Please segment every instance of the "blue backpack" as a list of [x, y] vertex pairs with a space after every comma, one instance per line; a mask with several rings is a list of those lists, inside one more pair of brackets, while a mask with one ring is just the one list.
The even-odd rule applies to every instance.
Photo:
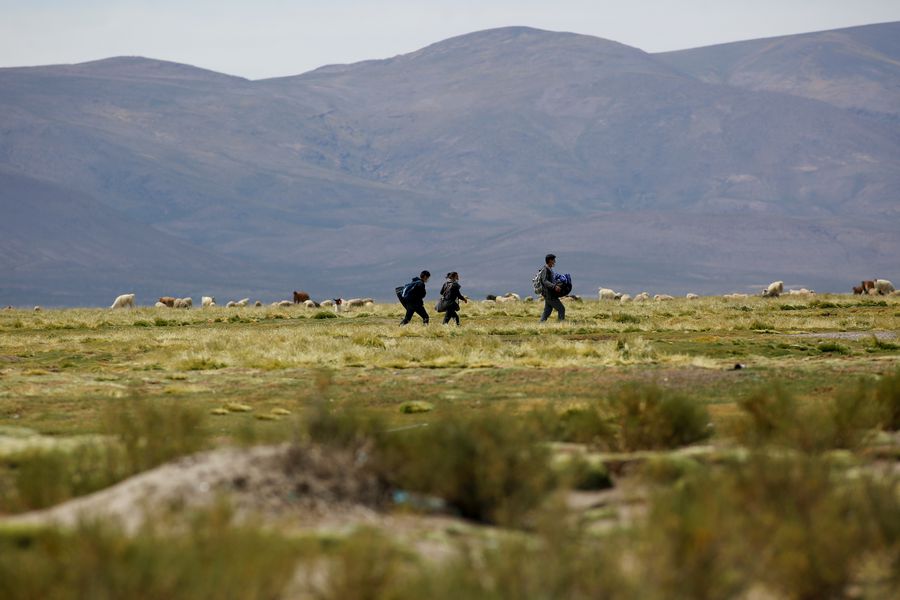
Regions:
[[402, 286], [395, 287], [395, 292], [400, 302], [405, 306], [409, 298], [411, 291], [418, 285], [422, 283], [421, 279], [416, 281], [412, 281]]

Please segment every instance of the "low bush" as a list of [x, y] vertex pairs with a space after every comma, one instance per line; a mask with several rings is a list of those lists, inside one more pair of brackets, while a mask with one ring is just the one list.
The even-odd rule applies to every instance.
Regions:
[[685, 395], [669, 391], [654, 385], [634, 385], [623, 386], [607, 398], [605, 403], [615, 426], [619, 449], [626, 451], [645, 449], [673, 448], [698, 442], [707, 439], [713, 432], [706, 407]]
[[531, 420], [500, 412], [491, 412], [469, 416], [447, 415], [430, 423], [428, 427], [398, 432], [383, 438], [380, 450], [380, 462], [385, 476], [399, 488], [440, 497], [464, 517], [484, 522], [519, 526], [531, 510], [539, 505], [556, 484], [549, 462], [549, 452], [539, 444], [539, 432]]
[[900, 430], [900, 367], [893, 372], [894, 373], [883, 375], [875, 388], [875, 402], [878, 408], [880, 420], [882, 428], [891, 431], [896, 431]]
[[105, 432], [113, 436], [122, 445], [126, 470], [130, 473], [140, 472], [181, 456], [195, 452], [205, 447], [207, 442], [207, 434], [203, 427], [205, 413], [198, 407], [192, 407], [176, 401], [157, 401], [141, 399], [129, 399], [107, 411], [104, 420]]
[[0, 529], [0, 597], [8, 600], [42, 598], [168, 598], [191, 599], [222, 598], [263, 599], [281, 597], [293, 574], [300, 551], [295, 543], [283, 537], [252, 527], [237, 527], [216, 511], [194, 518], [188, 530], [177, 534], [164, 534], [147, 526], [135, 535], [127, 535], [113, 524], [85, 523], [70, 531], [47, 529]]

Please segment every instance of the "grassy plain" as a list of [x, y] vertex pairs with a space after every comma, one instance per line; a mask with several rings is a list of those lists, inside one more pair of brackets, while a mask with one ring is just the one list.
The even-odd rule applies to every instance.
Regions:
[[[96, 489], [180, 454], [206, 447], [309, 438], [326, 446], [356, 421], [321, 423], [323, 403], [331, 413], [364, 414], [384, 431], [413, 431], [403, 443], [375, 441], [387, 480], [451, 501], [460, 515], [528, 534], [530, 541], [511, 536], [503, 553], [465, 546], [454, 560], [438, 566], [421, 566], [389, 536], [362, 532], [322, 551], [334, 567], [309, 597], [449, 597], [445, 589], [466, 589], [469, 597], [666, 597], [662, 590], [678, 589], [680, 597], [740, 597], [762, 580], [762, 597], [888, 597], [898, 580], [886, 574], [900, 564], [896, 478], [900, 444], [885, 414], [898, 402], [896, 388], [871, 394], [900, 367], [900, 299], [821, 295], [812, 297], [683, 300], [626, 304], [591, 301], [569, 303], [566, 323], [537, 324], [540, 307], [533, 303], [463, 305], [463, 327], [398, 325], [399, 305], [383, 305], [341, 313], [297, 308], [140, 309], [120, 311], [84, 309], [0, 312], [0, 514], [35, 508]], [[551, 463], [576, 462], [583, 471], [602, 463], [597, 488], [641, 489], [640, 519], [620, 520], [598, 547], [589, 526], [610, 511], [628, 511], [603, 499], [577, 514], [575, 529], [545, 527], [547, 509], [539, 457], [528, 454], [534, 473], [519, 463], [521, 441], [553, 448]], [[112, 432], [122, 440], [129, 460], [97, 479], [54, 491], [27, 492], [29, 460], [43, 452], [61, 451]], [[154, 449], [115, 412], [123, 407], [152, 405], [179, 413], [179, 421], [153, 424], [171, 444]], [[428, 457], [429, 436], [447, 447], [468, 449], [458, 463], [477, 462], [488, 454], [506, 457], [477, 477], [508, 481], [499, 490], [473, 484], [465, 467], [444, 456], [410, 464], [409, 455]], [[47, 548], [82, 543], [43, 529], [38, 533], [7, 533], [0, 541], [28, 539], [29, 564], [39, 564]], [[808, 528], [790, 529], [799, 518], [867, 558], [829, 579], [828, 572], [847, 558]], [[766, 574], [733, 552], [739, 538], [756, 550], [793, 552], [783, 561], [769, 561]], [[774, 490], [784, 486], [821, 498], [821, 504], [791, 496], [776, 504], [748, 489], [748, 480]], [[849, 453], [842, 464], [873, 489], [851, 489], [832, 480], [833, 451]], [[285, 554], [310, 555], [309, 545], [290, 542], [275, 554], [279, 586], [286, 586]], [[119, 533], [89, 527], [83, 535], [95, 548], [122, 547]], [[761, 524], [747, 522], [745, 511], [758, 511], [780, 542], [744, 539]], [[683, 462], [684, 450], [660, 451], [654, 441], [665, 436], [671, 447], [696, 442], [704, 460]], [[548, 579], [560, 578], [555, 591], [516, 572], [548, 563]], [[848, 512], [861, 515], [867, 533], [834, 529]], [[236, 529], [221, 543], [262, 544], [254, 532]], [[590, 487], [591, 473], [583, 473], [554, 488]], [[42, 466], [32, 478], [59, 476], [60, 471]], [[771, 454], [774, 447], [798, 453], [795, 460]], [[520, 423], [494, 440], [505, 419]], [[637, 461], [645, 466], [640, 476], [622, 466]], [[135, 552], [146, 550], [147, 533], [137, 538]], [[258, 588], [270, 596], [272, 581], [262, 578]], [[703, 433], [692, 423], [701, 417], [711, 423]], [[454, 473], [436, 482], [426, 471]], [[619, 557], [608, 556], [603, 546], [619, 548]], [[621, 565], [622, 555], [645, 566]], [[460, 488], [481, 499], [473, 506]], [[738, 455], [740, 466], [722, 470]], [[490, 570], [480, 579], [469, 571]], [[151, 409], [141, 420], [159, 418]]]

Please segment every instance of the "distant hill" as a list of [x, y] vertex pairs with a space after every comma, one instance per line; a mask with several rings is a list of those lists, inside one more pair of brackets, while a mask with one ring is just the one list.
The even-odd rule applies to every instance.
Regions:
[[780, 92], [816, 99], [843, 108], [859, 109], [867, 112], [900, 117], [900, 28], [897, 23], [885, 23], [843, 29], [738, 42], [659, 54], [654, 57], [705, 82], [726, 84], [747, 89]]
[[[76, 65], [0, 69], [0, 209], [19, 216], [0, 222], [0, 277], [0, 302], [108, 303], [111, 293], [142, 288], [145, 304], [159, 294], [215, 293], [278, 299], [301, 287], [320, 297], [364, 294], [387, 298], [394, 285], [422, 268], [462, 271], [473, 293], [524, 290], [544, 252], [558, 249], [562, 267], [576, 274], [584, 294], [609, 281], [633, 290], [714, 292], [753, 286], [771, 279], [797, 280], [822, 289], [846, 290], [857, 279], [891, 275], [899, 248], [900, 128], [890, 109], [895, 107], [898, 23], [656, 55], [600, 38], [511, 26], [457, 37], [391, 59], [329, 66], [295, 77], [250, 81], [184, 65], [127, 56]], [[838, 90], [861, 78], [872, 81], [857, 103], [816, 96], [814, 90]], [[791, 48], [810, 48], [802, 61]]]

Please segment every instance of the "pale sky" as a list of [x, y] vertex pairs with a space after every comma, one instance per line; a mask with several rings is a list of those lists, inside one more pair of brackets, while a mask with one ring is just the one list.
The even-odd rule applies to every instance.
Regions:
[[0, 67], [82, 62], [113, 56], [141, 56], [174, 61], [253, 79], [298, 74], [324, 65], [395, 56], [450, 37], [489, 28], [517, 25], [600, 36], [652, 52], [687, 48], [732, 41], [900, 20], [900, 0], [407, 0], [259, 0], [244, 2], [233, 0], [0, 0]]

